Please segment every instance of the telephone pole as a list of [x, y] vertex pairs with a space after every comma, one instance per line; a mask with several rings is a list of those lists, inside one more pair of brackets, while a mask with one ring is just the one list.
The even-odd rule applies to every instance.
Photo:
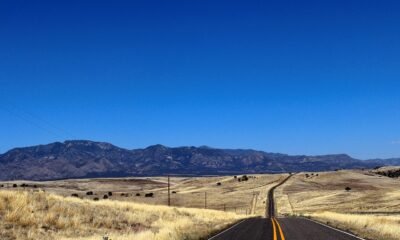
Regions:
[[205, 192], [205, 196], [203, 197], [205, 197], [205, 201], [204, 204], [205, 204], [204, 208], [207, 209], [207, 192]]
[[168, 175], [168, 206], [172, 205], [171, 204], [170, 197], [170, 175]]

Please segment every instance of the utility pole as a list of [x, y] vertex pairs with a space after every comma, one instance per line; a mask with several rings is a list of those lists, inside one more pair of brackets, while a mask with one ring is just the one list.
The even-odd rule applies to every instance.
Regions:
[[259, 194], [259, 192], [254, 192], [253, 190], [253, 197], [250, 209], [250, 214], [254, 214], [256, 210], [257, 206], [257, 202]]
[[170, 197], [170, 175], [168, 175], [168, 206], [172, 205], [171, 204]]
[[260, 193], [258, 192], [257, 191], [255, 202], [256, 207], [257, 205], [258, 197]]
[[205, 196], [203, 197], [205, 197], [204, 202], [204, 208], [207, 209], [207, 192], [205, 192]]

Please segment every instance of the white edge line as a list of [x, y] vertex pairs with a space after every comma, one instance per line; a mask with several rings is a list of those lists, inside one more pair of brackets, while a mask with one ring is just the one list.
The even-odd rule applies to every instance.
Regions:
[[330, 226], [319, 222], [312, 219], [308, 219], [308, 218], [301, 217], [302, 219], [306, 219], [307, 220], [318, 224], [331, 229], [345, 234], [358, 239], [362, 240], [366, 240], [366, 239], [359, 237], [353, 234], [347, 232]]
[[237, 226], [245, 221], [249, 220], [250, 219], [245, 219], [228, 228], [214, 236], [208, 239], [209, 240], [211, 240], [230, 230]]

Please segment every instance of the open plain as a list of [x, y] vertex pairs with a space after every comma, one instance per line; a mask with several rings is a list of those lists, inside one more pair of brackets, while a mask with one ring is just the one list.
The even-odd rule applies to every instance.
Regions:
[[[168, 177], [93, 179], [80, 179], [36, 182], [30, 181], [17, 181], [1, 182], [0, 202], [1, 236], [7, 239], [35, 239], [39, 236], [43, 237], [48, 236], [58, 239], [97, 239], [108, 233], [111, 239], [129, 239], [133, 236], [137, 239], [203, 239], [244, 218], [265, 217], [267, 212], [269, 190], [286, 179], [290, 174], [260, 174], [256, 175], [186, 177], [170, 177], [170, 207], [168, 207]], [[400, 215], [400, 179], [382, 176], [371, 170], [342, 170], [329, 172], [304, 172], [294, 174], [274, 190], [276, 220], [282, 223], [282, 229], [290, 234], [289, 224], [290, 218], [280, 218], [293, 216], [307, 217], [350, 232], [369, 239], [386, 240], [399, 239]], [[78, 212], [74, 217], [71, 212]]]
[[[243, 214], [264, 216], [267, 194], [268, 190], [277, 182], [289, 174], [267, 174], [265, 175], [247, 175], [212, 177], [170, 177], [170, 200], [171, 206], [179, 207], [202, 208], [233, 212]], [[72, 196], [89, 200], [106, 198], [112, 200], [159, 205], [168, 205], [168, 177], [152, 177], [150, 178], [125, 178], [103, 179], [82, 179], [51, 181], [37, 182], [27, 181], [1, 182], [5, 189], [22, 190], [39, 190], [67, 197]], [[146, 197], [146, 194], [152, 194], [152, 197]], [[16, 189], [12, 186], [16, 184]]]

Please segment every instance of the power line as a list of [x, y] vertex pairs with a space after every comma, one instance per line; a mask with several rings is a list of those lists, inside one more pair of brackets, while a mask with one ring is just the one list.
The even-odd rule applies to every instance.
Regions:
[[56, 137], [62, 137], [62, 136], [52, 130], [41, 125], [27, 118], [2, 106], [0, 106], [1, 109], [13, 116], [19, 118], [19, 119], [29, 123], [29, 124], [47, 132], [48, 133]]
[[0, 108], [2, 109], [9, 114], [22, 120], [29, 123], [30, 124], [47, 132], [54, 136], [62, 138], [70, 138], [68, 137], [76, 138], [74, 135], [67, 131], [36, 115], [31, 112], [25, 110], [20, 107], [18, 107], [14, 104], [9, 101], [4, 99], [5, 98], [0, 98], [1, 102]]

